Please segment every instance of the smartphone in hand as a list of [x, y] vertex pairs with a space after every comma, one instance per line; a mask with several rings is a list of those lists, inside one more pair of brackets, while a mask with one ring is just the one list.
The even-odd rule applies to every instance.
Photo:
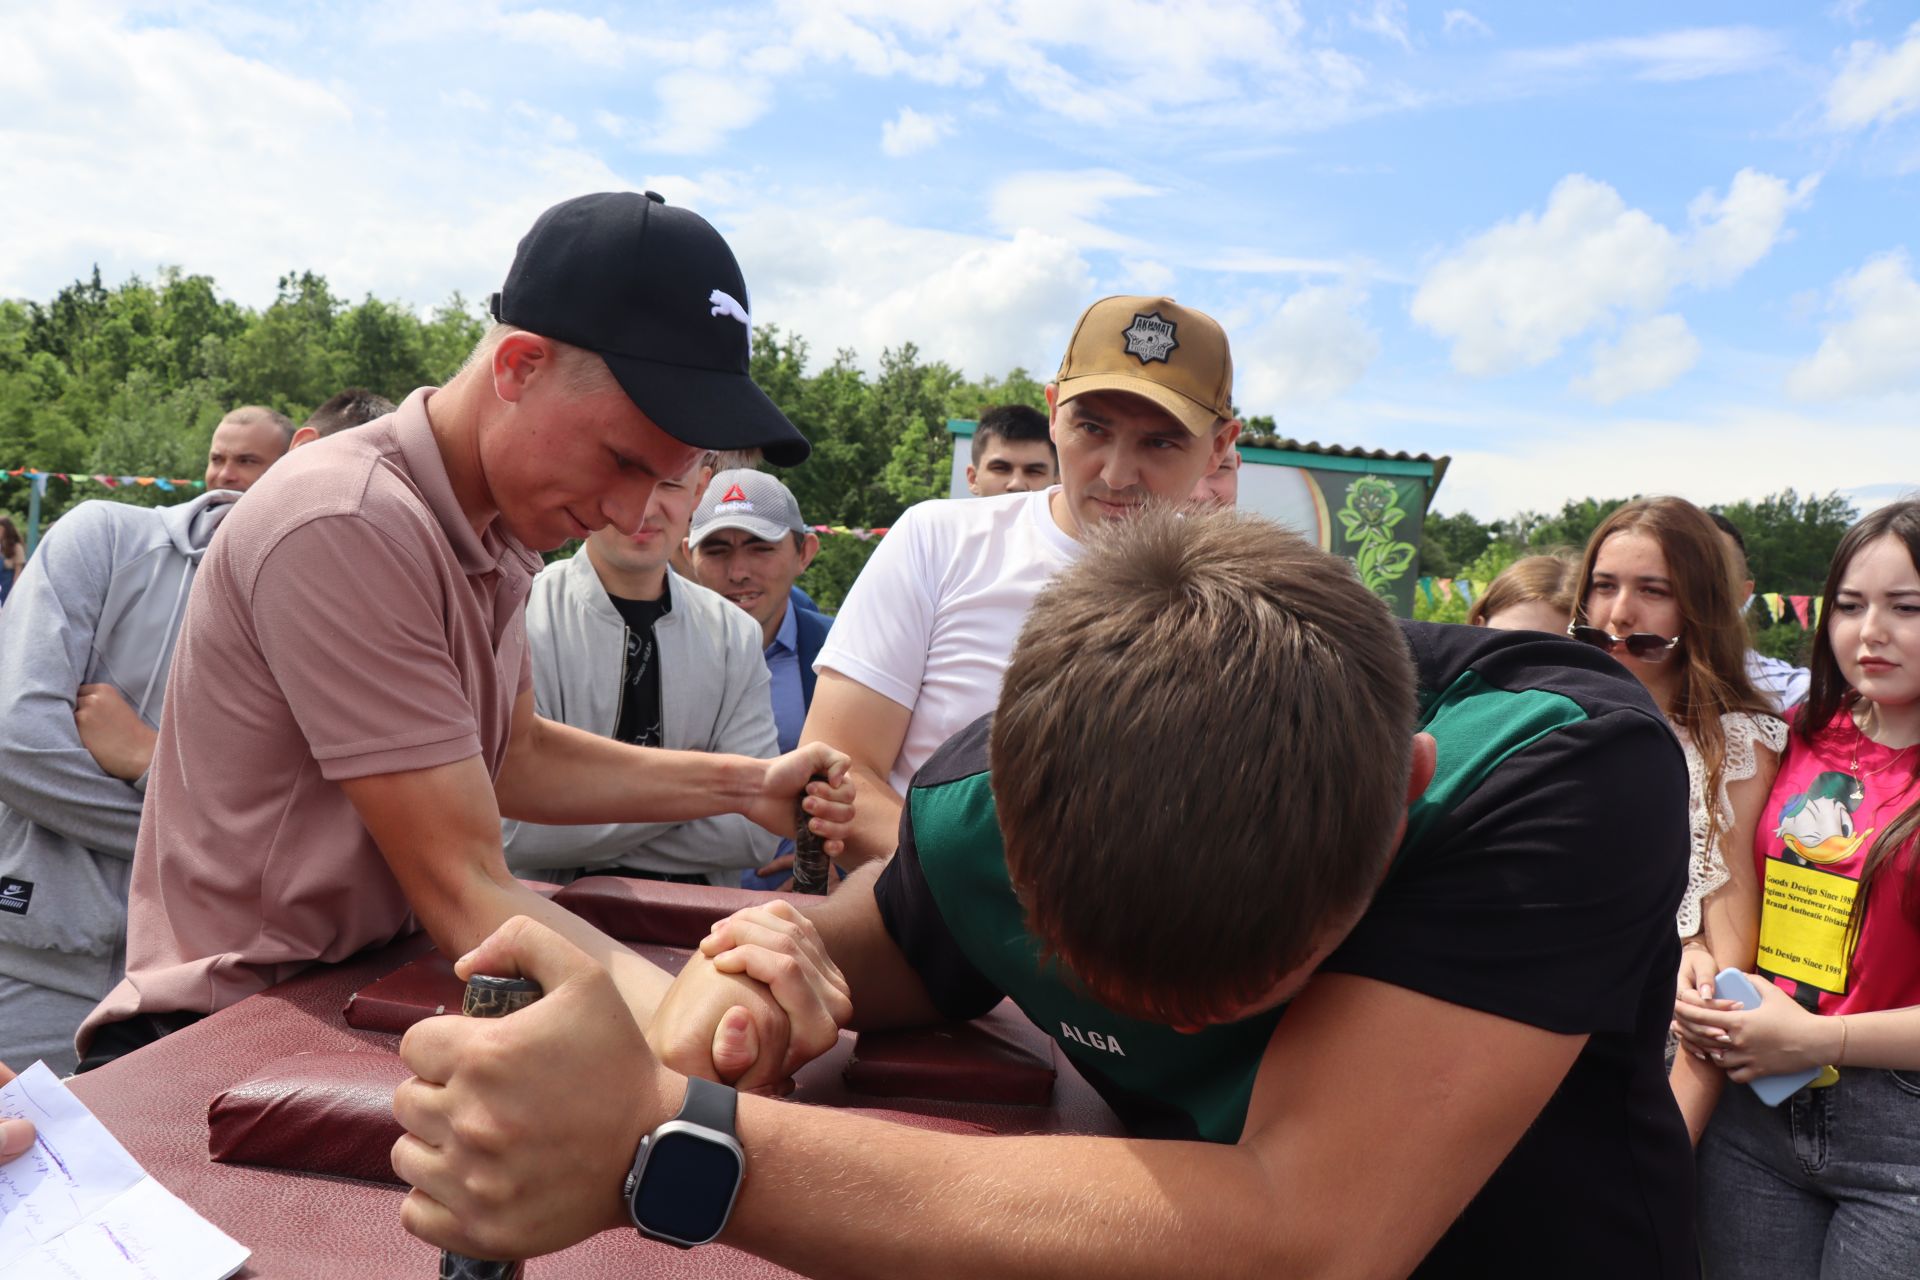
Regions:
[[[1748, 1083], [1764, 1105], [1776, 1106], [1821, 1075], [1821, 1069], [1816, 1067], [1788, 1074], [1758, 1077]], [[1739, 1001], [1743, 1008], [1752, 1009], [1759, 1007], [1762, 996], [1745, 973], [1730, 967], [1716, 974], [1714, 996], [1718, 999]]]

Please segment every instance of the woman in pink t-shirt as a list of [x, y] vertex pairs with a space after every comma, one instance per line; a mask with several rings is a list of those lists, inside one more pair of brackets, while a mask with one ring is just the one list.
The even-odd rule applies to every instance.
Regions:
[[1760, 922], [1756, 982], [1764, 1001], [1752, 1012], [1682, 994], [1675, 1014], [1689, 1053], [1723, 1068], [1732, 1082], [1823, 1067], [1817, 1080], [1771, 1110], [1745, 1088], [1726, 1090], [1699, 1149], [1699, 1227], [1706, 1277], [1812, 1277], [1920, 1275], [1920, 901], [1920, 581], [1920, 500], [1880, 508], [1854, 526], [1840, 543], [1825, 588], [1825, 621], [1815, 636], [1812, 683], [1754, 843], [1755, 877], [1746, 901]]

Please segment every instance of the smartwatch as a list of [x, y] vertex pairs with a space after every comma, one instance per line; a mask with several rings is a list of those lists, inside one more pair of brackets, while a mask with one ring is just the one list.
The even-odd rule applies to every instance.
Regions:
[[685, 1249], [710, 1242], [724, 1230], [745, 1174], [745, 1156], [735, 1134], [736, 1090], [698, 1077], [688, 1077], [685, 1100], [678, 1114], [643, 1138], [622, 1190], [632, 1221], [643, 1236]]

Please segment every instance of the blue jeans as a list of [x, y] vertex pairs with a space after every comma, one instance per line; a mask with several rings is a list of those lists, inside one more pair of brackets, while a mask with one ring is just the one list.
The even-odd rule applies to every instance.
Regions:
[[1697, 1226], [1705, 1280], [1874, 1280], [1920, 1276], [1920, 1073], [1847, 1068], [1833, 1087], [1802, 1090], [1775, 1109], [1763, 1106], [1747, 1086], [1729, 1083], [1698, 1149]]

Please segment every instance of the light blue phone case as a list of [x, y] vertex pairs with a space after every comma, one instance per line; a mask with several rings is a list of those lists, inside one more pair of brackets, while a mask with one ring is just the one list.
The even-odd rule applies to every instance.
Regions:
[[[1758, 1077], [1748, 1083], [1761, 1101], [1769, 1107], [1776, 1106], [1804, 1087], [1822, 1073], [1817, 1067], [1789, 1074]], [[1757, 1008], [1761, 1002], [1761, 996], [1747, 976], [1737, 969], [1729, 967], [1719, 972], [1715, 980], [1715, 995], [1717, 999], [1738, 1000], [1746, 1010]]]

